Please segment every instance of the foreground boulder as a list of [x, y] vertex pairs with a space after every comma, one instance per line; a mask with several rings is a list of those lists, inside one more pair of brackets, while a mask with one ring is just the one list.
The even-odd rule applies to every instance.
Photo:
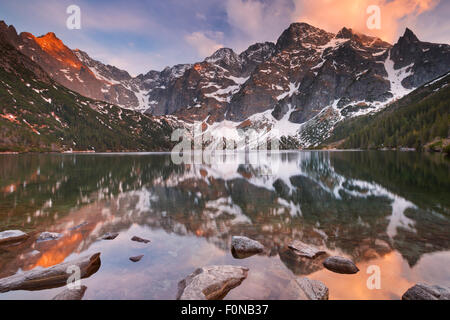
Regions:
[[80, 286], [80, 288], [78, 289], [70, 289], [68, 288], [56, 295], [52, 300], [81, 300], [83, 297], [87, 288], [86, 286]]
[[68, 278], [73, 274], [68, 272], [70, 267], [77, 266], [80, 270], [80, 278], [86, 278], [97, 272], [101, 264], [100, 257], [100, 253], [95, 254], [81, 257], [76, 260], [66, 262], [44, 269], [34, 269], [23, 273], [0, 279], [0, 293], [2, 293], [14, 290], [40, 290], [60, 287], [66, 285]]
[[290, 281], [286, 288], [283, 292], [282, 300], [288, 299], [289, 300], [329, 300], [329, 290], [324, 283], [318, 280], [309, 279], [309, 278], [304, 277], [302, 278], [297, 278]]
[[355, 264], [349, 259], [343, 257], [337, 256], [331, 256], [324, 260], [323, 264], [325, 268], [326, 268], [331, 271], [342, 274], [354, 274], [358, 272], [359, 270]]
[[260, 243], [259, 242], [243, 236], [233, 236], [231, 241], [232, 253], [235, 258], [245, 258], [250, 256], [256, 254], [260, 253], [264, 251], [264, 246]]
[[450, 287], [439, 286], [437, 285], [431, 286], [424, 284], [418, 284], [408, 289], [403, 295], [401, 300], [450, 300]]
[[21, 242], [29, 238], [29, 235], [19, 230], [5, 230], [7, 231], [0, 232], [0, 245], [9, 244], [20, 242]]
[[297, 255], [301, 257], [305, 257], [311, 259], [313, 259], [317, 257], [326, 253], [325, 251], [317, 249], [316, 247], [309, 245], [306, 244], [298, 240], [295, 240], [295, 241], [288, 245], [288, 248], [292, 250]]
[[225, 265], [223, 266], [211, 266], [199, 268], [186, 278], [180, 281], [178, 285], [178, 289], [177, 300], [215, 300], [222, 299], [232, 289], [240, 285], [244, 279], [246, 279], [249, 269], [244, 267]]

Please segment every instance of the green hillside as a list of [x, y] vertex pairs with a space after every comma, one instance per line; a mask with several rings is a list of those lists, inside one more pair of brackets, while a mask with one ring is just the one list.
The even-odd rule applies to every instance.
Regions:
[[132, 111], [123, 109], [105, 102], [88, 99], [53, 82], [36, 64], [0, 39], [0, 55], [2, 59], [0, 63], [0, 152], [11, 151], [23, 152], [62, 151], [70, 150], [79, 151], [93, 150], [98, 151], [158, 151], [171, 149], [170, 135], [173, 129], [165, 119], [157, 119]]
[[419, 88], [375, 115], [370, 115], [347, 120], [336, 127], [332, 135], [324, 144], [331, 144], [341, 141], [338, 145], [339, 148], [377, 149], [388, 148], [415, 148], [416, 150], [429, 149], [441, 150], [448, 144], [450, 111], [450, 74]]

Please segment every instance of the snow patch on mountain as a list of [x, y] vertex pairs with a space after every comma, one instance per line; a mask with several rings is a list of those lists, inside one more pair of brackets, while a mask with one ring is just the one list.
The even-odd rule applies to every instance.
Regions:
[[398, 98], [410, 93], [414, 89], [407, 89], [402, 85], [402, 81], [412, 74], [412, 68], [414, 65], [414, 63], [397, 70], [395, 70], [394, 66], [394, 62], [391, 58], [391, 53], [390, 51], [388, 57], [384, 64], [386, 71], [388, 75], [386, 79], [390, 81], [391, 88], [390, 92], [393, 94], [394, 98]]

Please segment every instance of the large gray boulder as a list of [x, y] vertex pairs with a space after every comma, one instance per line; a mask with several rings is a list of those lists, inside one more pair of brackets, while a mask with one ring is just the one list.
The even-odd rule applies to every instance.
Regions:
[[256, 254], [260, 253], [264, 251], [264, 246], [260, 243], [259, 242], [243, 236], [233, 236], [232, 239], [231, 245], [232, 249], [232, 253], [235, 258], [245, 258], [250, 256]]
[[246, 279], [249, 268], [238, 266], [224, 265], [222, 266], [210, 266], [199, 268], [187, 277], [179, 282], [177, 298], [179, 300], [215, 300], [222, 299], [232, 289], [240, 285], [244, 279]]
[[323, 264], [325, 268], [326, 268], [331, 271], [342, 274], [354, 274], [358, 272], [359, 270], [355, 264], [349, 259], [343, 257], [337, 256], [331, 256], [324, 260]]
[[450, 287], [447, 287], [436, 285], [431, 286], [429, 285], [419, 283], [408, 289], [402, 296], [402, 300], [450, 300]]

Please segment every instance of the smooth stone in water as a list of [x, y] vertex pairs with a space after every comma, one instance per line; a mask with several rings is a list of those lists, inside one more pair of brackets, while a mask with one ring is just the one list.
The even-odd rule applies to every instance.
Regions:
[[294, 253], [299, 256], [304, 257], [311, 259], [313, 259], [321, 255], [326, 253], [325, 251], [317, 249], [316, 247], [306, 244], [301, 241], [297, 240], [293, 241], [288, 247], [289, 249], [293, 250]]
[[87, 288], [86, 286], [80, 286], [79, 290], [75, 288], [74, 289], [70, 289], [68, 288], [56, 295], [52, 300], [81, 300], [83, 297]]
[[133, 241], [144, 243], [148, 243], [151, 241], [146, 239], [145, 239], [135, 236], [134, 236], [130, 239]]
[[432, 286], [424, 284], [419, 283], [408, 289], [402, 296], [402, 300], [450, 300], [450, 287], [446, 287], [437, 285]]
[[243, 236], [233, 236], [231, 241], [232, 253], [235, 258], [245, 258], [250, 256], [256, 254], [260, 253], [264, 251], [264, 246], [260, 243], [259, 242]]
[[241, 284], [243, 280], [247, 278], [249, 268], [238, 266], [224, 265], [222, 266], [211, 266], [199, 268], [187, 277], [179, 282], [178, 289], [177, 300], [216, 300], [224, 298], [229, 291]]
[[25, 233], [19, 230], [5, 230], [7, 231], [0, 232], [0, 245], [3, 244], [13, 243], [22, 241], [27, 239], [30, 236]]
[[120, 234], [118, 233], [108, 233], [110, 232], [106, 233], [107, 234], [103, 235], [101, 239], [104, 240], [113, 240]]
[[137, 256], [128, 258], [133, 262], [137, 262], [141, 260], [144, 255], [141, 255]]
[[354, 274], [358, 272], [359, 270], [355, 264], [349, 259], [343, 257], [337, 256], [331, 256], [324, 260], [323, 264], [325, 268], [326, 268], [331, 271], [342, 274]]
[[43, 241], [56, 240], [62, 237], [62, 234], [53, 232], [42, 232], [37, 239], [37, 241]]

